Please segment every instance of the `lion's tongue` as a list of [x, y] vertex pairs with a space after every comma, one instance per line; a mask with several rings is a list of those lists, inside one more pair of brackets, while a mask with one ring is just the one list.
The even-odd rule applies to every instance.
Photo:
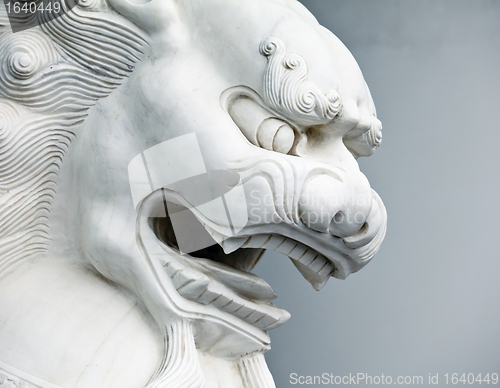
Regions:
[[270, 301], [276, 298], [277, 296], [268, 283], [261, 278], [253, 274], [239, 270], [228, 265], [208, 259], [192, 257], [190, 261], [191, 266], [199, 271], [216, 280], [240, 295], [249, 299], [259, 301]]

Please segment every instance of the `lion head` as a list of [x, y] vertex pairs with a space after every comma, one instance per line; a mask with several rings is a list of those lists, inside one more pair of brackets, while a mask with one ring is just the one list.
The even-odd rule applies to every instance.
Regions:
[[40, 14], [39, 26], [12, 34], [4, 14], [0, 39], [2, 69], [0, 75], [0, 272], [3, 277], [32, 260], [49, 256], [54, 249], [73, 249], [82, 263], [96, 269], [102, 276], [130, 290], [143, 302], [165, 335], [165, 358], [147, 387], [203, 387], [205, 382], [196, 357], [196, 350], [237, 361], [246, 387], [274, 386], [261, 355], [270, 347], [267, 331], [287, 321], [289, 314], [270, 303], [276, 296], [268, 284], [250, 272], [267, 248], [286, 255], [317, 291], [332, 277], [343, 279], [365, 266], [378, 250], [385, 234], [386, 216], [384, 205], [359, 169], [356, 158], [371, 155], [381, 142], [381, 128], [369, 90], [355, 61], [345, 46], [295, 1], [173, 1], [86, 0], [56, 18], [46, 19]]

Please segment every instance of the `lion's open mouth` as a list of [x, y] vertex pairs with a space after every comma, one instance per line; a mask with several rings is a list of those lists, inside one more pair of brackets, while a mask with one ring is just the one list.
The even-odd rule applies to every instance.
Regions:
[[289, 256], [302, 274], [318, 289], [326, 283], [335, 269], [332, 263], [316, 251], [294, 240], [274, 234], [260, 234], [247, 237], [244, 245], [227, 255], [219, 244], [186, 254], [181, 254], [171, 220], [167, 213], [167, 217], [150, 218], [149, 224], [161, 245], [175, 253], [175, 255], [165, 255], [164, 266], [178, 293], [187, 299], [208, 306], [213, 306], [263, 330], [268, 330], [283, 324], [290, 317], [287, 312], [276, 307], [271, 302], [277, 296], [268, 283], [251, 272], [267, 248]]
[[[147, 254], [154, 264], [161, 283], [172, 291], [166, 291], [176, 306], [184, 311], [197, 311], [209, 316], [218, 310], [217, 316], [221, 319], [238, 320], [265, 331], [281, 325], [289, 319], [289, 313], [273, 305], [271, 301], [277, 297], [269, 284], [251, 272], [265, 251], [269, 249], [289, 257], [304, 277], [318, 290], [324, 286], [330, 277], [345, 278], [348, 274], [361, 268], [375, 253], [385, 232], [385, 223], [366, 246], [356, 247], [360, 240], [364, 245], [366, 228], [362, 228], [358, 236], [353, 236], [350, 240], [316, 232], [304, 226], [296, 225], [292, 232], [288, 232], [285, 225], [282, 230], [275, 225], [260, 225], [250, 226], [238, 235], [220, 240], [210, 226], [192, 216], [211, 239], [205, 248], [188, 250], [182, 249], [184, 243], [176, 238], [178, 223], [173, 223], [176, 212], [169, 214], [166, 198], [160, 191], [153, 194], [141, 207], [138, 225], [143, 224], [144, 237], [143, 241]], [[193, 231], [194, 223], [190, 220], [185, 225], [185, 229], [178, 235], [183, 237], [188, 236], [195, 241], [201, 236]], [[158, 204], [163, 210], [161, 216], [155, 215], [154, 209]], [[183, 214], [192, 210], [176, 204]], [[354, 251], [354, 259], [345, 252]], [[303, 241], [295, 240], [293, 236], [299, 236]], [[172, 292], [182, 299], [177, 299]], [[348, 244], [354, 245], [351, 249]]]
[[[250, 272], [255, 266], [265, 251], [264, 249], [239, 249], [230, 254], [225, 254], [222, 248], [217, 243], [211, 246], [182, 256], [188, 258], [195, 269], [212, 277], [242, 296], [254, 300], [261, 300], [268, 301], [276, 298], [277, 296], [272, 290], [270, 286], [261, 279]], [[155, 218], [151, 219], [151, 224], [155, 233], [159, 240], [178, 252], [180, 255], [180, 251], [170, 218], [168, 216], [165, 218]]]
[[223, 249], [218, 244], [187, 254], [181, 254], [179, 248], [170, 217], [150, 218], [150, 226], [161, 244], [175, 252], [175, 257], [165, 256], [164, 267], [171, 279], [177, 291], [186, 299], [208, 306], [213, 306], [263, 330], [269, 330], [280, 325], [290, 318], [286, 311], [277, 308], [270, 302], [277, 297], [269, 284], [259, 277], [250, 272], [265, 252], [265, 248], [241, 248], [229, 254], [224, 253]]

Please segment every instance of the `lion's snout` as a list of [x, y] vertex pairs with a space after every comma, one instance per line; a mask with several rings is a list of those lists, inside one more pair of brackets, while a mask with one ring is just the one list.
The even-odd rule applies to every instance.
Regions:
[[330, 233], [335, 236], [343, 238], [348, 238], [363, 232], [367, 227], [366, 223], [370, 220], [374, 225], [376, 220], [372, 219], [373, 198], [372, 191], [366, 178], [360, 172], [358, 177], [344, 181], [339, 177], [323, 173], [313, 177], [306, 182], [301, 193], [299, 204], [300, 217], [306, 226], [318, 232], [325, 233]]

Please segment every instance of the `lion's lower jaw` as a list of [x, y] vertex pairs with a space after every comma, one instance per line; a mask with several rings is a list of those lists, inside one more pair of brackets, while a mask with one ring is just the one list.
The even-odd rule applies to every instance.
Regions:
[[[196, 348], [193, 332], [190, 321], [180, 319], [164, 328], [165, 346], [165, 355], [159, 368], [151, 379], [146, 388], [213, 388], [221, 386], [235, 388], [275, 388], [274, 381], [265, 361], [263, 353], [259, 353], [242, 358], [237, 361], [216, 360], [212, 357], [201, 354]], [[202, 364], [199, 359], [203, 360]]]

